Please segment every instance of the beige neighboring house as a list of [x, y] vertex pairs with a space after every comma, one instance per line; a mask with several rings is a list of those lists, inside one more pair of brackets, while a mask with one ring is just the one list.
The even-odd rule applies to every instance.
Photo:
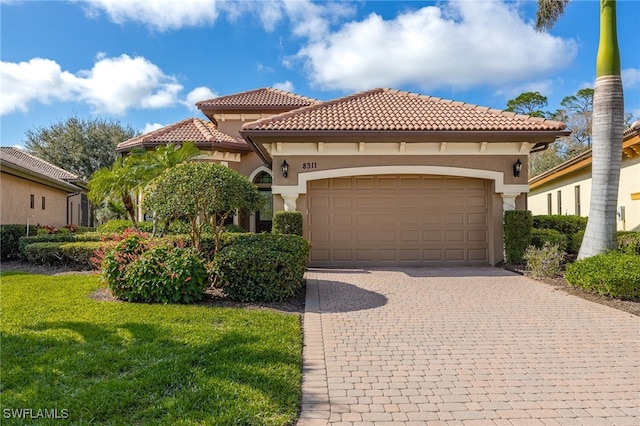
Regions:
[[63, 227], [69, 224], [89, 226], [89, 210], [86, 192], [86, 183], [76, 175], [16, 148], [10, 147], [0, 147], [0, 185], [1, 191], [0, 204], [1, 208], [0, 217], [0, 224], [14, 224], [47, 225], [57, 227]]
[[[529, 180], [530, 190], [528, 197], [528, 208], [535, 215], [555, 214], [588, 216], [589, 212], [591, 194], [592, 152], [589, 150]], [[633, 123], [631, 127], [624, 132], [623, 151], [617, 207], [618, 211], [617, 230], [640, 231], [640, 120]]]
[[[197, 107], [211, 120], [188, 119], [120, 144], [117, 150], [126, 151], [136, 146], [150, 147], [159, 144], [193, 140], [206, 154], [199, 159], [225, 164], [245, 175], [259, 187], [270, 203], [264, 209], [249, 216], [236, 218], [236, 222], [249, 231], [270, 230], [272, 211], [284, 210], [299, 211], [303, 214], [304, 236], [312, 243], [310, 266], [368, 266], [468, 264], [494, 265], [503, 260], [503, 212], [525, 206], [525, 196], [529, 189], [526, 179], [529, 152], [544, 149], [557, 138], [568, 134], [563, 123], [427, 96], [389, 89], [376, 89], [325, 102], [270, 88], [264, 88], [198, 102]], [[519, 174], [514, 170], [517, 163], [523, 167]]]

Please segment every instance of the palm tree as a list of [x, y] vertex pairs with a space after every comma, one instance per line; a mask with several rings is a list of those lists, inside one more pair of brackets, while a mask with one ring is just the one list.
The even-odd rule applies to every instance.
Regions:
[[89, 198], [92, 203], [96, 205], [115, 200], [121, 200], [127, 213], [135, 228], [137, 225], [137, 219], [135, 203], [133, 199], [134, 191], [140, 182], [138, 178], [123, 158], [118, 158], [114, 164], [109, 168], [102, 168], [92, 174], [89, 180]]
[[[624, 109], [623, 92], [620, 68], [620, 56], [617, 39], [616, 16], [616, 0], [600, 0], [600, 34], [596, 65], [596, 78], [593, 102], [592, 131], [592, 186], [589, 219], [578, 257], [580, 259], [603, 253], [616, 247], [616, 214], [621, 163], [624, 125]], [[537, 29], [551, 29], [562, 13], [569, 0], [538, 0]]]
[[98, 204], [116, 199], [122, 201], [128, 216], [134, 227], [137, 227], [137, 207], [134, 200], [149, 183], [168, 169], [201, 154], [193, 142], [187, 142], [178, 147], [174, 144], [159, 147], [154, 151], [149, 152], [142, 148], [132, 150], [127, 157], [117, 159], [115, 163], [109, 168], [103, 168], [94, 173], [89, 180], [89, 197], [94, 204]]

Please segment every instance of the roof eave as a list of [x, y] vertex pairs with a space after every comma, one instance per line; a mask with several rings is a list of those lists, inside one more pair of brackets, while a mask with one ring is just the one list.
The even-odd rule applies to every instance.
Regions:
[[[2, 159], [0, 163], [2, 171], [6, 173], [42, 184], [71, 193], [79, 191], [83, 188], [79, 185], [74, 184], [61, 179], [50, 177], [17, 165]], [[83, 180], [78, 182], [84, 182]]]

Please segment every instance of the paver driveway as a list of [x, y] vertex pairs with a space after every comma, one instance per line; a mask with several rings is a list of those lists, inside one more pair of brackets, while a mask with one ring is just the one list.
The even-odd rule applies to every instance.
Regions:
[[304, 323], [303, 401], [299, 425], [470, 424], [505, 425], [640, 425], [640, 317], [569, 295], [545, 284], [496, 268], [466, 268], [410, 268], [386, 270], [310, 270], [307, 274], [307, 301]]

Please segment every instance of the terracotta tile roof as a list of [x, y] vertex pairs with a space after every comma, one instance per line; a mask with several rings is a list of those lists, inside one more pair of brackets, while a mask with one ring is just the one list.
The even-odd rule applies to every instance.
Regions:
[[310, 106], [245, 124], [242, 130], [261, 131], [560, 131], [566, 128], [564, 123], [502, 111], [465, 103], [389, 89], [374, 89], [338, 99]]
[[215, 125], [208, 121], [197, 118], [189, 118], [179, 122], [163, 127], [120, 143], [117, 146], [117, 151], [125, 151], [137, 147], [149, 147], [171, 143], [193, 142], [200, 148], [214, 145], [232, 150], [247, 151], [250, 149], [246, 142], [240, 138], [234, 137], [219, 131]]
[[262, 88], [253, 90], [197, 102], [196, 105], [199, 109], [231, 110], [252, 109], [264, 110], [269, 109], [276, 109], [280, 110], [298, 108], [306, 106], [318, 104], [320, 101], [281, 90], [270, 88]]
[[23, 151], [17, 148], [11, 147], [0, 147], [0, 157], [2, 161], [29, 171], [46, 177], [52, 179], [67, 182], [75, 182], [81, 180], [78, 176], [61, 168]]

